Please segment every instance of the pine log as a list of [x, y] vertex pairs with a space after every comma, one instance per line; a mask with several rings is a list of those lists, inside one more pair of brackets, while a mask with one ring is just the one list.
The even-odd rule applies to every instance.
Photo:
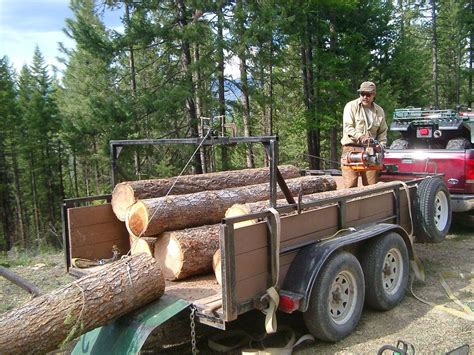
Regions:
[[[225, 215], [226, 210], [231, 206], [237, 203], [244, 203], [264, 200], [269, 198], [269, 183], [239, 187], [224, 190], [206, 191], [196, 193], [141, 200], [137, 202], [129, 208], [126, 224], [129, 233], [135, 236], [151, 236], [160, 234], [165, 231], [179, 230], [192, 227], [218, 223]], [[335, 180], [328, 176], [306, 176], [286, 181], [290, 192], [295, 196], [300, 190], [306, 194], [336, 189]], [[278, 196], [283, 197], [282, 191], [278, 191]]]
[[155, 249], [155, 258], [160, 262], [163, 273], [166, 279], [171, 280], [177, 280], [186, 278], [192, 276], [212, 272], [212, 259], [215, 252], [219, 247], [219, 240], [220, 224], [204, 226], [176, 231], [165, 232], [159, 236]]
[[[135, 181], [123, 182], [116, 185], [112, 193], [112, 199], [111, 203], [113, 211], [120, 221], [125, 221], [127, 209], [140, 199], [145, 199], [161, 197], [167, 195], [178, 195], [205, 191], [218, 190], [236, 187], [263, 183], [269, 181], [269, 168], [257, 168], [255, 169], [250, 169], [210, 173], [206, 174], [188, 175], [166, 179], [155, 179]], [[289, 165], [279, 167], [280, 172], [285, 179], [295, 178], [300, 176], [298, 167]]]
[[13, 354], [34, 353], [43, 354], [58, 348], [64, 343], [90, 330], [105, 324], [160, 297], [164, 292], [165, 282], [158, 263], [151, 257], [144, 254], [140, 254], [106, 265], [103, 269], [75, 281], [50, 293], [35, 298], [24, 305], [0, 315], [0, 354]]
[[130, 244], [130, 249], [131, 255], [135, 255], [140, 253], [144, 253], [153, 257], [154, 257], [154, 253], [156, 244], [157, 242], [157, 238], [153, 237], [138, 237], [131, 235], [129, 236]]
[[222, 277], [221, 258], [221, 253], [220, 249], [218, 249], [213, 256], [212, 262], [213, 270], [217, 281], [221, 286], [222, 284]]

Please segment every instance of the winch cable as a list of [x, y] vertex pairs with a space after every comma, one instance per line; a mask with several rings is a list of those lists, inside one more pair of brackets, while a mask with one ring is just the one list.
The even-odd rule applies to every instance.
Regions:
[[[163, 198], [167, 197], [171, 192], [181, 176], [182, 176], [187, 169], [193, 159], [207, 138], [208, 138], [212, 131], [213, 130], [209, 129], [205, 136], [202, 139], [193, 153], [180, 173], [176, 178], [166, 194]], [[159, 208], [155, 208], [155, 209], [151, 215], [148, 219], [148, 220], [152, 220]], [[137, 244], [135, 241], [130, 249], [126, 255], [130, 255], [132, 251]], [[138, 236], [137, 237], [137, 238], [141, 238], [145, 232], [145, 230], [142, 230]]]

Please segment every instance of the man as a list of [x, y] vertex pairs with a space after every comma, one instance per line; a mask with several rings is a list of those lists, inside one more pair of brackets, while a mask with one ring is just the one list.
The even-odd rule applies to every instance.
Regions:
[[[372, 139], [377, 140], [382, 147], [386, 145], [388, 127], [385, 118], [384, 110], [378, 105], [374, 101], [376, 94], [376, 86], [373, 82], [367, 81], [361, 84], [359, 89], [357, 90], [360, 96], [356, 99], [347, 103], [344, 109], [343, 118], [343, 136], [341, 140], [343, 154], [347, 152], [351, 151], [351, 146], [362, 146], [367, 144]], [[342, 174], [345, 188], [357, 187], [358, 176], [361, 175], [363, 186], [378, 183], [378, 171], [374, 170], [359, 173], [345, 166], [342, 166]]]

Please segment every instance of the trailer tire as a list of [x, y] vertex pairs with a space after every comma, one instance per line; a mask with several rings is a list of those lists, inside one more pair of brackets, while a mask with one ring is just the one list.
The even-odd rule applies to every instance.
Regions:
[[369, 243], [361, 261], [361, 265], [364, 272], [366, 296], [365, 301], [366, 305], [374, 309], [384, 311], [392, 309], [401, 302], [405, 295], [409, 273], [408, 251], [403, 238], [397, 233], [391, 232], [379, 238], [373, 238]]
[[461, 137], [457, 137], [448, 141], [446, 147], [447, 150], [459, 150], [470, 149], [471, 147], [471, 143], [465, 138]]
[[409, 145], [408, 141], [405, 139], [396, 139], [395, 142], [394, 140], [390, 146], [390, 149], [399, 150], [408, 149], [408, 145]]
[[362, 269], [359, 262], [355, 256], [346, 252], [336, 252], [325, 264], [319, 273], [311, 291], [308, 309], [303, 315], [306, 326], [312, 335], [321, 340], [329, 342], [335, 342], [349, 335], [355, 328], [359, 321], [363, 307], [365, 294], [364, 285], [364, 277]]
[[439, 178], [430, 178], [421, 181], [417, 189], [416, 197], [414, 203], [414, 216], [415, 234], [418, 241], [432, 243], [437, 243], [444, 240], [449, 230], [452, 221], [451, 208], [451, 204], [448, 190], [443, 181]]

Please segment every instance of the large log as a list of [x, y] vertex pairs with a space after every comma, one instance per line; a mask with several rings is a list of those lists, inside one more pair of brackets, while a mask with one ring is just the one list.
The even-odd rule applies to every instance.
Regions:
[[[163, 197], [152, 199], [140, 200], [129, 208], [126, 223], [129, 233], [135, 236], [151, 236], [160, 234], [166, 231], [178, 230], [198, 226], [218, 223], [224, 216], [227, 209], [234, 204], [264, 200], [269, 198], [269, 183], [239, 187], [224, 190], [206, 191], [196, 193]], [[328, 176], [307, 176], [286, 181], [290, 191], [294, 196], [301, 190], [304, 194], [308, 194], [335, 189], [336, 185], [335, 180]], [[278, 196], [283, 197], [283, 193], [279, 191]]]
[[139, 254], [118, 261], [106, 266], [99, 271], [84, 277], [52, 292], [35, 298], [24, 305], [0, 315], [0, 354], [44, 353], [58, 348], [64, 343], [92, 329], [106, 324], [112, 320], [140, 307], [160, 297], [164, 292], [165, 283], [158, 262], [145, 254]]
[[165, 278], [169, 280], [177, 280], [186, 278], [190, 276], [213, 272], [212, 259], [214, 254], [219, 247], [219, 238], [220, 224], [204, 226], [175, 231], [167, 232], [160, 235], [157, 241], [154, 251], [155, 258], [159, 260]]
[[[166, 179], [155, 179], [135, 181], [123, 182], [116, 185], [112, 193], [112, 209], [119, 220], [125, 221], [127, 209], [140, 199], [147, 199], [160, 197], [168, 195], [178, 195], [205, 191], [218, 190], [236, 187], [263, 183], [269, 181], [269, 168], [256, 168], [250, 169], [210, 173], [206, 174], [188, 175]], [[298, 167], [289, 165], [279, 166], [279, 170], [285, 179], [295, 178], [300, 176]]]

